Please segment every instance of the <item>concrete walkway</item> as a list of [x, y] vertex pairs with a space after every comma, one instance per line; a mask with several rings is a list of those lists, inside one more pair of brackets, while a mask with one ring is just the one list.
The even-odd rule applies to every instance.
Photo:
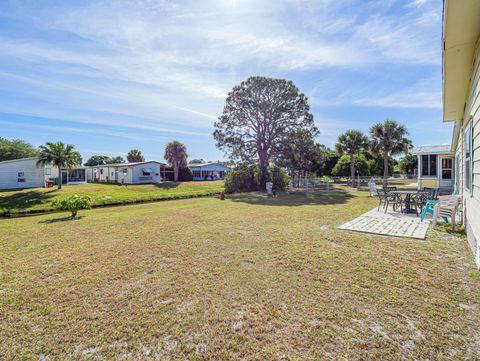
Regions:
[[414, 214], [404, 214], [399, 212], [395, 212], [391, 209], [387, 210], [387, 214], [381, 207], [379, 211], [375, 208], [370, 211], [336, 228], [340, 229], [374, 234], [421, 239], [425, 239], [430, 222], [427, 220], [421, 222], [419, 217]]

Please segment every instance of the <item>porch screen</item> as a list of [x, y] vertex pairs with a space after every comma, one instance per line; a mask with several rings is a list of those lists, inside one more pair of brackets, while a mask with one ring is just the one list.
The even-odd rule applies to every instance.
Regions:
[[422, 176], [436, 176], [437, 174], [437, 155], [422, 155]]

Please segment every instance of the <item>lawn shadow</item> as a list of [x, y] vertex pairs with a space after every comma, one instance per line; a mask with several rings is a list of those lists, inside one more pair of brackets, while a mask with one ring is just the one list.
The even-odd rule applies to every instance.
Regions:
[[2, 196], [2, 192], [0, 192], [0, 208], [7, 209], [15, 209], [19, 210], [28, 209], [36, 205], [43, 204], [47, 201], [55, 196], [55, 192], [59, 190], [55, 189], [41, 192], [39, 191], [20, 191], [7, 196]]
[[66, 216], [68, 217], [62, 217], [49, 219], [37, 222], [40, 223], [50, 224], [60, 222], [70, 221], [81, 220], [79, 219], [86, 217], [84, 216], [77, 216], [73, 218], [70, 216]]
[[352, 194], [345, 190], [341, 189], [336, 189], [329, 192], [319, 191], [292, 194], [285, 192], [279, 192], [276, 197], [270, 197], [263, 193], [258, 192], [228, 195], [228, 198], [235, 202], [240, 202], [257, 205], [278, 206], [292, 206], [315, 205], [330, 205], [346, 203], [349, 199], [354, 197]]
[[161, 183], [155, 184], [155, 187], [165, 189], [172, 189], [178, 187], [182, 182], [167, 181]]

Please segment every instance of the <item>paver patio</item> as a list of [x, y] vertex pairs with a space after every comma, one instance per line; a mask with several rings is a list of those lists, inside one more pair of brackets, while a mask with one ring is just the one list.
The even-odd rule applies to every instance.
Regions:
[[356, 218], [337, 227], [339, 229], [367, 233], [383, 235], [421, 239], [425, 239], [429, 224], [429, 221], [421, 222], [420, 219], [413, 214], [403, 214], [389, 209], [386, 214], [383, 209], [379, 211], [375, 208], [370, 211]]

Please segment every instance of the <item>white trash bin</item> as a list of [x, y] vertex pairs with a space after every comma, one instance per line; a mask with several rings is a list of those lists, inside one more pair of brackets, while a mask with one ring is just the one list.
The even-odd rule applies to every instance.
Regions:
[[266, 182], [266, 187], [267, 195], [269, 196], [273, 196], [273, 192], [272, 191], [273, 187], [273, 183], [271, 182]]

